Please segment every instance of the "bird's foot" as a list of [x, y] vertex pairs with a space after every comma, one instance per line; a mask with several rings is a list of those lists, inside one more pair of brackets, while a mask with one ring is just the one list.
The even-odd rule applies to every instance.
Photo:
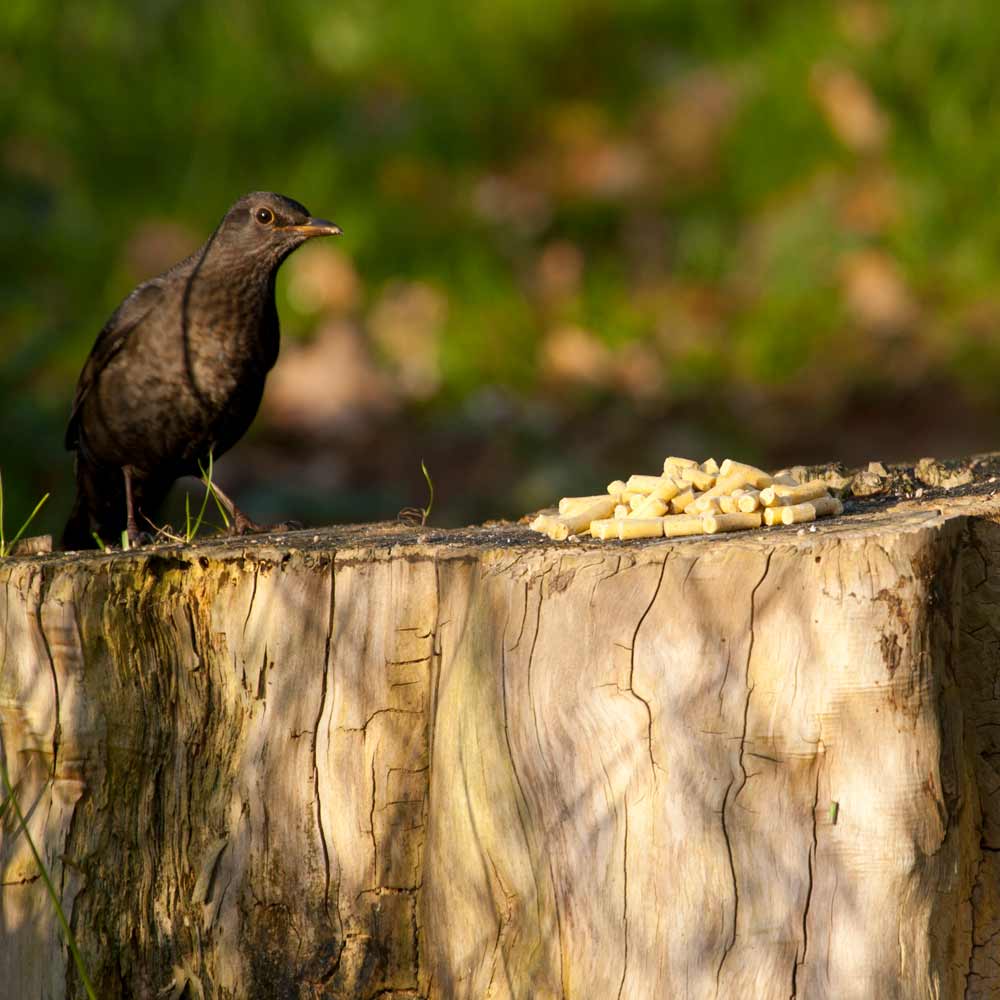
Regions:
[[303, 530], [305, 527], [304, 523], [296, 520], [292, 519], [280, 522], [268, 526], [266, 530], [269, 532], [283, 532]]
[[123, 548], [130, 549], [141, 547], [153, 543], [153, 537], [147, 532], [141, 531], [133, 525], [124, 532], [123, 544]]
[[252, 534], [271, 533], [298, 530], [305, 527], [301, 522], [291, 520], [268, 525], [262, 525], [255, 522], [241, 512], [237, 512], [233, 522], [229, 530], [230, 534], [237, 536]]
[[234, 535], [242, 535], [261, 532], [264, 528], [255, 522], [240, 511], [236, 510], [234, 513], [234, 519], [229, 529], [230, 533]]

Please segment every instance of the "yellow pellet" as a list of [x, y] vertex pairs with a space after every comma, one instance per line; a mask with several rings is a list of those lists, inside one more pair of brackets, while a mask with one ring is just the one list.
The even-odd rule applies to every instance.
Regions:
[[738, 512], [738, 498], [735, 493], [730, 495], [717, 497], [717, 502], [722, 513], [730, 514]]
[[672, 515], [680, 514], [685, 512], [691, 503], [695, 500], [696, 494], [692, 489], [688, 489], [672, 498], [669, 505], [670, 513]]
[[567, 522], [571, 533], [586, 532], [593, 520], [606, 518], [611, 516], [616, 505], [615, 498], [611, 496], [598, 498], [593, 504], [583, 508], [571, 515], [562, 515], [562, 519]]
[[775, 522], [787, 525], [814, 521], [816, 517], [816, 510], [812, 503], [805, 502], [800, 504], [775, 507], [776, 515], [780, 520]]
[[704, 493], [693, 501], [687, 509], [688, 513], [704, 514], [711, 513], [723, 513], [721, 505], [722, 497], [710, 495], [710, 493]]
[[593, 537], [601, 540], [614, 539], [618, 538], [617, 519], [599, 519], [592, 522], [590, 528], [590, 532]]
[[829, 496], [829, 487], [822, 479], [815, 479], [795, 487], [778, 487], [781, 503], [791, 505]]
[[766, 474], [747, 466], [740, 466], [730, 460], [725, 460], [731, 463], [731, 471], [727, 474], [720, 473], [714, 486], [706, 491], [706, 496], [711, 497], [730, 495], [738, 489], [749, 488], [757, 488], [757, 481]]
[[664, 516], [668, 509], [667, 504], [653, 496], [649, 496], [630, 516], [634, 518], [656, 518]]
[[683, 537], [704, 534], [704, 523], [701, 517], [685, 515], [670, 516], [663, 519], [663, 532], [666, 537]]
[[783, 505], [775, 509], [780, 511], [781, 523], [787, 525], [812, 521], [818, 517], [839, 516], [843, 511], [843, 505], [840, 500], [832, 497], [820, 497], [811, 501], [787, 506]]
[[594, 495], [596, 496], [576, 497], [568, 497], [562, 498], [559, 502], [559, 514], [570, 514], [575, 513], [590, 506], [599, 501], [607, 500], [607, 495]]
[[763, 516], [765, 525], [770, 526], [782, 525], [781, 515], [782, 507], [778, 506], [772, 506], [763, 508]]
[[616, 505], [615, 498], [609, 495], [598, 499], [594, 503], [571, 514], [555, 515], [540, 515], [531, 525], [532, 529], [546, 534], [555, 540], [565, 540], [569, 535], [588, 531], [593, 520], [606, 518], [612, 515]]
[[716, 477], [707, 473], [696, 467], [694, 468], [685, 468], [681, 470], [680, 475], [683, 480], [690, 483], [697, 489], [701, 491], [705, 491], [716, 485]]
[[691, 459], [673, 456], [665, 458], [663, 465], [664, 473], [669, 475], [685, 468], [694, 468], [698, 467], [698, 463]]
[[679, 484], [674, 479], [664, 476], [661, 485], [650, 492], [649, 496], [663, 501], [668, 502], [678, 495], [682, 489], [688, 487], [686, 483]]
[[569, 535], [569, 528], [562, 517], [551, 515], [540, 515], [533, 520], [530, 526], [532, 530], [545, 534], [554, 540], [565, 540]]
[[587, 531], [596, 539], [671, 538], [752, 529], [764, 524], [771, 526], [802, 523], [843, 513], [843, 503], [831, 496], [826, 483], [818, 478], [801, 484], [788, 473], [775, 478], [755, 466], [727, 459], [719, 465], [712, 457], [701, 463], [672, 455], [664, 460], [663, 475], [635, 475], [608, 483], [606, 495], [561, 498], [558, 514], [548, 513], [537, 516], [530, 527], [560, 541]]
[[645, 475], [634, 474], [630, 476], [626, 483], [626, 489], [630, 491], [645, 494], [650, 494], [655, 490], [665, 485], [665, 480], [663, 476]]
[[759, 489], [770, 485], [773, 481], [772, 477], [761, 469], [744, 463], [736, 462], [730, 459], [725, 459], [720, 467], [719, 478], [730, 481], [743, 480], [735, 485], [751, 485]]
[[706, 514], [703, 519], [705, 534], [711, 534], [722, 532], [745, 530], [761, 527], [761, 516], [759, 512], [750, 513], [718, 514]]
[[787, 505], [797, 504], [828, 495], [828, 485], [822, 480], [816, 479], [807, 483], [793, 486], [774, 484], [761, 490], [761, 501], [764, 506]]
[[647, 518], [641, 519], [630, 518], [616, 521], [618, 528], [618, 537], [622, 540], [637, 538], [656, 537], [662, 537], [664, 518]]

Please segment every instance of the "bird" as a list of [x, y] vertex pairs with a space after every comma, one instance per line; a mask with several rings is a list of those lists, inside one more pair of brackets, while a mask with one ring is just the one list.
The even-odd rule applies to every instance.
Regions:
[[[275, 299], [275, 276], [284, 259], [311, 238], [343, 234], [335, 222], [313, 217], [301, 203], [274, 192], [254, 192], [235, 201], [205, 243], [190, 256], [135, 288], [114, 311], [98, 335], [79, 377], [65, 437], [65, 447], [75, 453], [76, 499], [61, 539], [65, 550], [93, 548], [126, 533], [130, 545], [140, 545], [153, 516], [177, 478], [199, 474], [243, 437], [257, 413], [267, 376], [279, 353], [279, 320]], [[213, 488], [232, 516], [232, 530], [241, 533], [260, 529], [213, 483]]]

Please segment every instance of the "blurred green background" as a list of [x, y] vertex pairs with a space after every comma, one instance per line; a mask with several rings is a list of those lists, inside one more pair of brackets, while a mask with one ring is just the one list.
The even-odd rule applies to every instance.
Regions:
[[425, 500], [421, 456], [435, 479], [438, 525], [520, 514], [570, 492], [595, 492], [609, 479], [656, 469], [665, 453], [783, 463], [948, 456], [1000, 446], [1000, 214], [993, 209], [1000, 163], [1000, 21], [987, 1], [787, 0], [538, 0], [248, 3], [6, 1], [0, 8], [0, 454], [9, 530], [45, 490], [54, 495], [38, 527], [57, 532], [72, 500], [71, 456], [62, 450], [62, 432], [77, 373], [104, 319], [130, 289], [200, 245], [233, 200], [250, 189], [278, 189], [343, 225], [346, 236], [296, 253], [278, 280], [284, 345], [254, 430], [218, 467], [219, 478], [257, 518], [378, 519]]

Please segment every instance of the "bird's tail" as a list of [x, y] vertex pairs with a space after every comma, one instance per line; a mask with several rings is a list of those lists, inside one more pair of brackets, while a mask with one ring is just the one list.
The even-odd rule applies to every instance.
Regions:
[[[62, 544], [65, 550], [91, 549], [103, 544], [117, 544], [127, 526], [127, 514], [124, 475], [121, 468], [94, 463], [78, 450], [75, 465], [75, 475], [77, 487], [75, 503], [63, 533]], [[143, 477], [133, 471], [132, 486], [134, 510], [140, 530], [146, 530], [153, 523], [148, 519], [155, 515], [176, 477], [172, 470], [166, 474]]]
[[97, 546], [92, 533], [89, 511], [84, 500], [78, 492], [70, 515], [62, 534], [62, 549], [69, 551], [91, 549]]
[[65, 550], [93, 549], [99, 545], [97, 539], [109, 543], [117, 541], [126, 523], [124, 486], [121, 470], [97, 465], [87, 461], [78, 452], [75, 464], [75, 473], [77, 488], [75, 502], [62, 536], [62, 545]]

